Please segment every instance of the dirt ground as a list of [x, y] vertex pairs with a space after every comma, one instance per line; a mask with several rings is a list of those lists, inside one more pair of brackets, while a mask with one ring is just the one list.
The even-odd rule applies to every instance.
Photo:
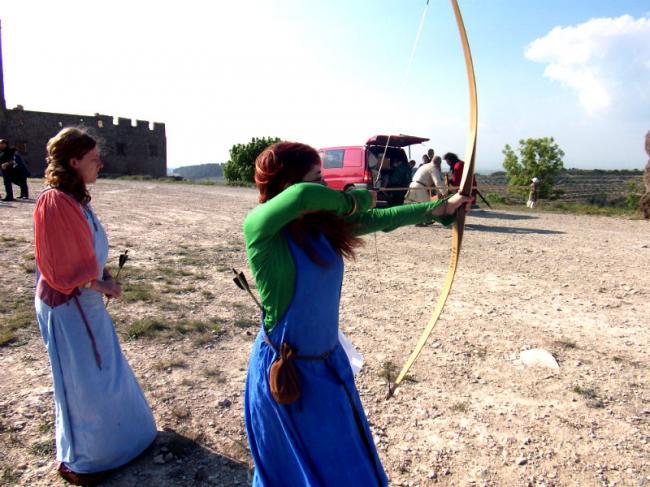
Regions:
[[[650, 485], [650, 403], [648, 346], [650, 342], [650, 223], [646, 221], [541, 213], [522, 211], [475, 211], [468, 216], [458, 273], [443, 315], [415, 366], [395, 397], [385, 401], [387, 371], [400, 367], [413, 348], [435, 304], [448, 265], [451, 231], [439, 226], [424, 228], [408, 227], [367, 239], [355, 262], [347, 263], [341, 306], [341, 326], [366, 358], [357, 383], [391, 486], [467, 485]], [[248, 485], [251, 466], [243, 419], [243, 391], [249, 350], [258, 326], [258, 313], [252, 300], [232, 283], [231, 267], [247, 271], [241, 226], [245, 214], [256, 204], [256, 192], [251, 189], [130, 181], [100, 181], [92, 190], [94, 207], [108, 231], [113, 265], [126, 247], [132, 256], [124, 271], [125, 298], [110, 304], [126, 355], [148, 398], [161, 433], [151, 449], [104, 484], [113, 486]], [[63, 485], [54, 472], [52, 388], [46, 353], [32, 317], [9, 344], [0, 348], [0, 483], [23, 485]], [[29, 314], [33, 292], [32, 201], [0, 205], [0, 247], [2, 266], [0, 285], [5, 302], [2, 321]], [[528, 348], [545, 348], [557, 358], [559, 371], [521, 365], [518, 353]], [[146, 337], [138, 329], [154, 322], [166, 323]]]

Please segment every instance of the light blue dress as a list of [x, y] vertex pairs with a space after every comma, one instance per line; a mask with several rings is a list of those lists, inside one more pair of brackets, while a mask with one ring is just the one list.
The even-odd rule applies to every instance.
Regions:
[[[77, 300], [71, 299], [61, 304], [47, 303], [37, 296], [35, 300], [36, 314], [51, 366], [54, 391], [57, 459], [77, 473], [91, 473], [113, 469], [129, 462], [146, 449], [157, 435], [154, 419], [141, 388], [122, 352], [113, 323], [105, 307], [102, 294], [90, 289], [80, 289]], [[95, 254], [100, 271], [97, 278], [101, 279], [108, 253], [108, 241], [103, 226], [88, 206], [83, 212], [93, 235]], [[90, 332], [86, 327], [79, 306], [83, 310]], [[40, 276], [37, 272], [37, 283]]]

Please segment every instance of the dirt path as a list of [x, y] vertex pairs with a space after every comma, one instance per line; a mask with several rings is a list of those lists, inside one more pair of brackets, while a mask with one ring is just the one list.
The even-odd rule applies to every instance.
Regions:
[[[341, 326], [367, 360], [357, 382], [391, 485], [650, 485], [650, 406], [648, 345], [650, 341], [650, 225], [644, 221], [512, 211], [478, 211], [469, 216], [459, 271], [443, 316], [407, 381], [392, 400], [385, 402], [387, 368], [401, 365], [413, 347], [435, 303], [448, 263], [451, 231], [441, 227], [405, 228], [368, 238], [356, 261], [348, 264], [343, 288]], [[255, 190], [147, 182], [100, 181], [93, 190], [93, 205], [108, 231], [113, 259], [127, 247], [132, 257], [124, 277], [125, 299], [110, 304], [125, 353], [142, 384], [162, 433], [153, 448], [134, 464], [116, 474], [106, 485], [247, 485], [250, 465], [242, 413], [244, 381], [249, 349], [259, 323], [254, 303], [232, 283], [230, 267], [247, 269], [240, 225], [247, 211], [257, 203]], [[15, 341], [0, 349], [0, 484], [61, 485], [53, 471], [53, 412], [48, 361], [30, 307], [33, 293], [32, 202], [0, 206], [3, 313], [2, 320], [16, 328]], [[540, 347], [552, 352], [560, 364], [560, 372], [523, 366], [517, 360], [520, 350]]]

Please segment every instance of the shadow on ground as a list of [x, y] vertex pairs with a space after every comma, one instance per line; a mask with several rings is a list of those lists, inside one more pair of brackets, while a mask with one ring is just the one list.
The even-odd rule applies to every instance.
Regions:
[[[102, 484], [102, 486], [126, 487], [145, 486], [169, 487], [176, 486], [241, 486], [250, 485], [252, 476], [247, 464], [217, 453], [170, 429], [159, 432], [157, 440], [139, 457], [135, 461], [120, 469]], [[164, 464], [157, 463], [153, 460], [161, 461], [161, 456], [169, 456]]]
[[465, 230], [497, 233], [516, 234], [531, 234], [552, 235], [563, 234], [566, 233], [561, 231], [531, 228], [512, 227], [498, 226], [492, 226], [477, 224], [465, 224]]
[[468, 215], [474, 218], [496, 219], [511, 220], [523, 220], [538, 219], [539, 217], [533, 215], [521, 214], [513, 214], [500, 212], [496, 212], [487, 210], [483, 210], [479, 211], [473, 211]]

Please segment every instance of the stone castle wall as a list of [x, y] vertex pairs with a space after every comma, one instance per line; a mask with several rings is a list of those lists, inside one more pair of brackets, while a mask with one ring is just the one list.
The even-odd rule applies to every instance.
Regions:
[[91, 116], [30, 111], [19, 109], [5, 110], [0, 116], [0, 138], [8, 139], [11, 145], [15, 145], [27, 163], [33, 176], [42, 176], [45, 170], [46, 142], [65, 126], [83, 126], [100, 141], [102, 160], [105, 164], [100, 174], [109, 176], [126, 175], [149, 175], [153, 177], [166, 177], [166, 145], [165, 124], [155, 123], [150, 127], [149, 122], [137, 120], [134, 127], [130, 119], [118, 118], [115, 124], [112, 116], [96, 114]]

